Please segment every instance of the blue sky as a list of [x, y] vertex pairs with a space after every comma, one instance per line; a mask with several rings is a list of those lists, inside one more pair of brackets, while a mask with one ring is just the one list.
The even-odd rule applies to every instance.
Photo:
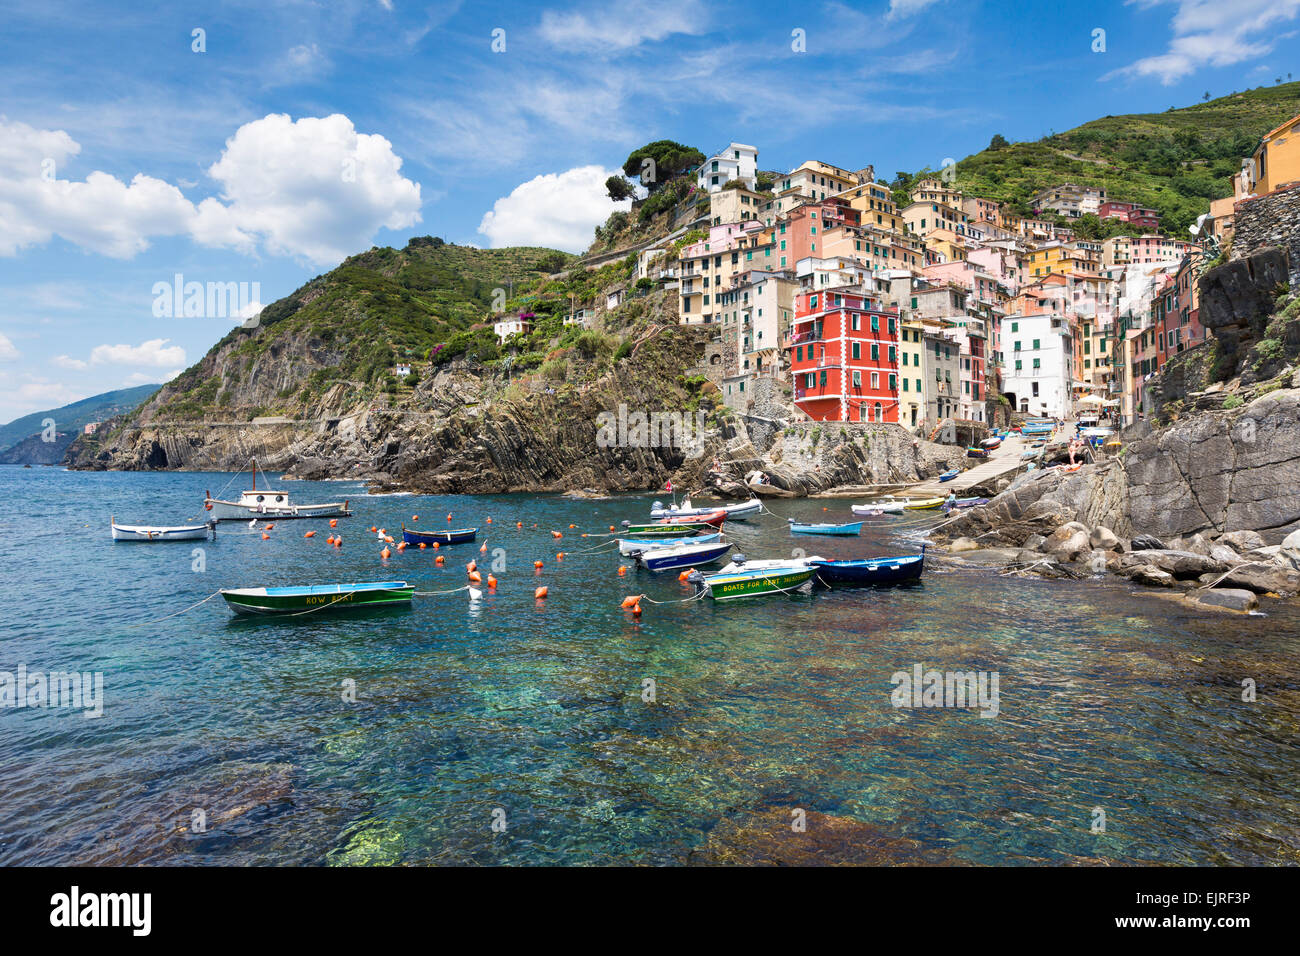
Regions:
[[[139, 4], [6, 0], [0, 27], [0, 421], [125, 385], [162, 380], [193, 363], [235, 323], [230, 317], [155, 314], [158, 283], [248, 283], [249, 298], [268, 304], [355, 252], [425, 234], [477, 245], [539, 244], [579, 251], [612, 208], [599, 184], [639, 144], [666, 137], [712, 152], [732, 140], [758, 145], [762, 168], [789, 169], [813, 157], [852, 169], [870, 164], [884, 177], [977, 152], [997, 132], [1012, 140], [1034, 139], [1106, 114], [1157, 110], [1272, 82], [1300, 59], [1300, 0], [1171, 0], [1078, 4], [949, 0], [785, 3], [605, 2], [564, 5], [369, 0]], [[1094, 52], [1096, 30], [1104, 30], [1104, 52]]]

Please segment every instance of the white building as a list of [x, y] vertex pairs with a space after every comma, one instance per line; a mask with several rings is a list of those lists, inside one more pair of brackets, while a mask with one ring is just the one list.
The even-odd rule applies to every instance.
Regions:
[[697, 168], [697, 185], [703, 191], [710, 193], [719, 190], [729, 181], [739, 179], [751, 190], [756, 189], [757, 159], [758, 151], [756, 147], [733, 142], [725, 149], [712, 156]]
[[395, 364], [392, 370], [393, 374], [398, 377], [406, 377], [410, 375], [411, 371], [410, 365], [405, 363]]
[[516, 334], [527, 334], [531, 329], [531, 324], [528, 319], [521, 317], [502, 318], [494, 323], [493, 329], [501, 344], [504, 344], [509, 337]]
[[1017, 412], [1032, 415], [1065, 419], [1072, 409], [1072, 386], [1075, 376], [1073, 364], [1073, 345], [1067, 319], [1062, 314], [1046, 313], [1038, 315], [1010, 315], [1003, 319], [1002, 347], [1006, 358], [1003, 373], [1002, 391]]

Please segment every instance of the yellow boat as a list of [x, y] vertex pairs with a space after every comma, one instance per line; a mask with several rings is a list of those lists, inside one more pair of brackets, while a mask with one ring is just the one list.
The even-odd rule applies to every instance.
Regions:
[[929, 498], [922, 498], [904, 499], [904, 507], [911, 510], [922, 510], [939, 508], [943, 503], [945, 499], [942, 497], [933, 497]]

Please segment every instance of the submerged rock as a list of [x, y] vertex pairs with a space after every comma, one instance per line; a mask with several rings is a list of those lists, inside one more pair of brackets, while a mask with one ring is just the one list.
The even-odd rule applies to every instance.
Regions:
[[1242, 589], [1217, 589], [1211, 588], [1200, 593], [1198, 600], [1200, 604], [1228, 609], [1233, 611], [1248, 612], [1258, 607], [1258, 599], [1253, 591]]

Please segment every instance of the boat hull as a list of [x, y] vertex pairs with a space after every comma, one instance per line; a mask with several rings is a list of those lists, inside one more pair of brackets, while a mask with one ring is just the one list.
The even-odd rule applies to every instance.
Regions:
[[901, 584], [919, 580], [924, 566], [924, 554], [887, 558], [838, 561], [811, 560], [817, 577], [822, 583], [830, 585], [854, 585], [881, 586]]
[[697, 534], [709, 533], [719, 530], [714, 525], [701, 522], [695, 523], [677, 522], [672, 524], [649, 524], [629, 525], [623, 528], [623, 534], [639, 538], [682, 537]]
[[618, 538], [620, 555], [629, 556], [636, 552], [648, 552], [653, 550], [691, 544], [701, 544], [717, 542], [722, 535], [714, 533], [690, 537], [664, 538]]
[[791, 524], [791, 532], [797, 534], [807, 534], [841, 536], [856, 536], [860, 534], [862, 522], [835, 525], [827, 524], [801, 524], [795, 523]]
[[720, 543], [695, 546], [685, 546], [637, 553], [633, 555], [635, 561], [649, 571], [656, 572], [687, 568], [716, 561], [723, 557], [734, 546], [730, 543]]
[[210, 516], [218, 521], [259, 519], [284, 520], [303, 518], [318, 518], [349, 517], [351, 512], [347, 502], [298, 505], [265, 505], [249, 506], [234, 502], [209, 499], [204, 503]]
[[710, 508], [688, 508], [678, 509], [670, 507], [666, 508], [658, 504], [651, 511], [651, 518], [668, 519], [676, 517], [683, 517], [699, 520], [704, 516], [710, 516], [720, 510], [725, 512], [725, 519], [730, 521], [743, 520], [760, 513], [762, 509], [762, 502], [756, 498], [750, 501]]
[[207, 525], [161, 527], [117, 525], [113, 524], [111, 528], [113, 541], [118, 541], [154, 543], [154, 542], [200, 540], [208, 538], [210, 531]]
[[815, 572], [815, 567], [805, 566], [801, 568], [789, 568], [781, 570], [754, 570], [710, 575], [704, 579], [704, 587], [710, 597], [717, 601], [731, 600], [787, 592], [800, 588], [810, 580]]
[[358, 584], [322, 585], [298, 587], [231, 589], [222, 589], [221, 594], [235, 614], [259, 616], [304, 614], [319, 611], [408, 604], [414, 596], [414, 586], [402, 581]]
[[902, 514], [904, 510], [903, 502], [881, 502], [850, 506], [852, 511], [856, 515], [874, 516], [881, 515]]
[[412, 531], [402, 526], [403, 541], [408, 545], [433, 544], [446, 545], [473, 542], [476, 538], [477, 528], [457, 529], [434, 532]]

